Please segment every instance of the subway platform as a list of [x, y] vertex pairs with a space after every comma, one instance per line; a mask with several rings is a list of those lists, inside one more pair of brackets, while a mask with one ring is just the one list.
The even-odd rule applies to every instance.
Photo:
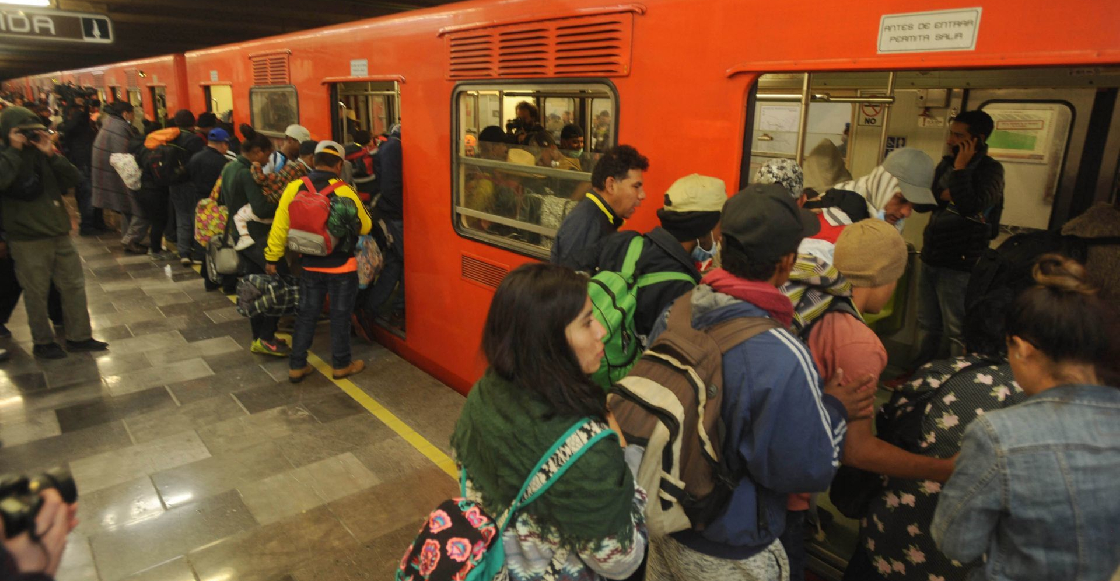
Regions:
[[206, 292], [199, 274], [172, 261], [124, 254], [114, 233], [102, 237], [74, 239], [83, 260], [94, 337], [111, 343], [105, 353], [75, 353], [59, 361], [35, 360], [22, 303], [8, 325], [14, 336], [0, 341], [13, 355], [0, 369], [0, 473], [34, 473], [56, 465], [68, 465], [79, 487], [79, 526], [71, 535], [58, 581], [285, 581], [389, 579], [423, 519], [436, 504], [457, 492], [448, 440], [464, 400], [462, 396], [384, 348], [354, 339], [354, 357], [367, 360], [366, 371], [338, 382], [330, 378], [328, 323], [319, 324], [311, 359], [319, 371], [296, 386], [287, 382], [287, 360], [249, 353], [250, 325], [220, 291]]

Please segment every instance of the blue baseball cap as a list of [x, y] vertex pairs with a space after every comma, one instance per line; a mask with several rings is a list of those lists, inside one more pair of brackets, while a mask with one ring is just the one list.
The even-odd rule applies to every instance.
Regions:
[[216, 128], [211, 130], [208, 134], [208, 141], [215, 142], [228, 142], [230, 137], [228, 132], [225, 130], [220, 128]]

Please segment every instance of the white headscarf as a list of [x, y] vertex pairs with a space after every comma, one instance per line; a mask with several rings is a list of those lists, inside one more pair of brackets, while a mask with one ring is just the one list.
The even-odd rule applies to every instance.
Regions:
[[[883, 219], [884, 210], [886, 205], [895, 194], [901, 191], [898, 179], [888, 172], [881, 166], [877, 166], [867, 175], [855, 180], [838, 183], [832, 187], [839, 189], [853, 191], [859, 194], [864, 198], [871, 215]], [[895, 225], [898, 230], [902, 231], [904, 219], [900, 219]]]

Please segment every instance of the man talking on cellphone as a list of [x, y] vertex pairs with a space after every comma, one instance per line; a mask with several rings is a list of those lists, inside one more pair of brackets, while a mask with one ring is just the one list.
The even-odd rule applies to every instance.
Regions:
[[[988, 154], [987, 141], [995, 127], [992, 117], [980, 110], [962, 112], [952, 120], [947, 144], [952, 152], [943, 157], [936, 169], [932, 189], [938, 201], [924, 234], [919, 299], [919, 327], [925, 333], [915, 368], [932, 360], [962, 353], [961, 330], [965, 307], [964, 297], [972, 268], [998, 232], [1000, 216], [1003, 208], [1004, 168]], [[942, 345], [947, 337], [949, 345]]]

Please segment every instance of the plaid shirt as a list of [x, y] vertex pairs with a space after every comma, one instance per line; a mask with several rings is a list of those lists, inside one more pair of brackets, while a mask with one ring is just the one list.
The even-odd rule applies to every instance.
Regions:
[[261, 187], [262, 193], [273, 205], [278, 203], [286, 186], [291, 182], [299, 179], [309, 174], [310, 170], [302, 161], [296, 160], [289, 162], [279, 170], [266, 175], [259, 164], [251, 164], [251, 171], [255, 182]]
[[240, 314], [247, 317], [252, 317], [257, 315], [280, 316], [294, 314], [299, 302], [299, 284], [292, 276], [274, 276], [255, 274], [243, 276], [238, 283], [238, 302], [237, 309]]

